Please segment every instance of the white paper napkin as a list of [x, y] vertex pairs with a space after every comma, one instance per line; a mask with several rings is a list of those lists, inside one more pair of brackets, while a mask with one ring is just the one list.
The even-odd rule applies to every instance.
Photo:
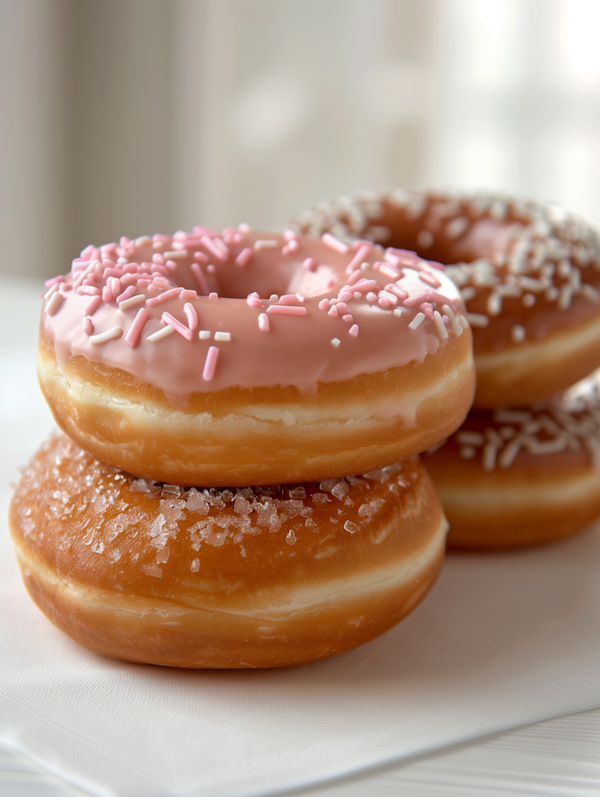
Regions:
[[[0, 487], [0, 742], [19, 750], [64, 779], [96, 795], [140, 797], [261, 795], [312, 783], [553, 716], [600, 706], [600, 527], [555, 546], [513, 554], [449, 556], [439, 584], [421, 607], [396, 629], [360, 649], [316, 664], [279, 670], [231, 672], [194, 672], [113, 662], [82, 649], [53, 627], [32, 604], [21, 585], [8, 537], [5, 518], [9, 491]], [[14, 465], [25, 462], [52, 423], [35, 386], [34, 365], [35, 332], [10, 337], [16, 318], [21, 329], [35, 328], [38, 305], [34, 292], [0, 284], [0, 403], [1, 485], [15, 478]]]

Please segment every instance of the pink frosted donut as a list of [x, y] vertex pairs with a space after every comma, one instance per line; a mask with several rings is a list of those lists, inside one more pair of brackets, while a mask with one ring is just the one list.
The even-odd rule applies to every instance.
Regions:
[[460, 425], [473, 399], [474, 379], [470, 332], [458, 290], [438, 266], [406, 252], [359, 241], [349, 246], [328, 233], [319, 240], [287, 233], [255, 233], [245, 225], [219, 233], [199, 227], [170, 236], [158, 235], [85, 248], [68, 275], [48, 281], [41, 319], [38, 372], [42, 388], [59, 426], [94, 457], [138, 476], [181, 485], [236, 486], [270, 484], [333, 478], [384, 466], [435, 445]]

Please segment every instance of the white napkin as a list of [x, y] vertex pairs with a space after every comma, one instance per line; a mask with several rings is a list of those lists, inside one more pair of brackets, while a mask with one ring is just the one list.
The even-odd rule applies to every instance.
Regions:
[[[140, 797], [262, 795], [313, 783], [546, 718], [600, 706], [600, 527], [555, 546], [513, 554], [449, 556], [438, 584], [422, 606], [400, 626], [370, 644], [342, 656], [298, 668], [260, 671], [182, 671], [114, 662], [82, 649], [53, 627], [31, 603], [20, 582], [6, 528], [7, 482], [16, 478], [15, 466], [30, 455], [52, 423], [34, 384], [35, 319], [39, 305], [34, 292], [0, 284], [0, 442], [4, 452], [0, 460], [0, 606], [0, 742], [27, 755], [49, 771], [92, 794]], [[23, 335], [13, 334], [16, 320]]]

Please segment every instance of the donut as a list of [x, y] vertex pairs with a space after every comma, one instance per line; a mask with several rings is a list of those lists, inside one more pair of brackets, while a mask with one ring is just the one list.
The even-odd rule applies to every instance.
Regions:
[[411, 254], [359, 241], [350, 246], [327, 233], [319, 240], [295, 234], [256, 233], [243, 226], [220, 233], [196, 227], [191, 233], [177, 232], [173, 237], [158, 235], [85, 249], [68, 274], [48, 281], [40, 324], [38, 371], [41, 387], [59, 426], [92, 456], [141, 477], [184, 486], [223, 487], [314, 481], [370, 471], [423, 451], [459, 427], [471, 403], [474, 389], [471, 334], [457, 287], [438, 267]]
[[445, 444], [423, 457], [423, 463], [437, 488], [450, 524], [448, 544], [451, 548], [476, 549], [514, 548], [550, 542], [583, 529], [600, 516], [600, 406], [599, 375], [594, 375], [534, 409], [518, 408], [472, 411], [463, 425]]
[[476, 407], [487, 408], [527, 405], [549, 398], [600, 367], [600, 236], [585, 221], [555, 205], [487, 193], [419, 192], [393, 191], [381, 194], [364, 192], [322, 203], [314, 209], [300, 213], [291, 226], [307, 234], [321, 234], [328, 231], [345, 240], [356, 236], [413, 250], [426, 258], [432, 258], [449, 266], [446, 271], [460, 289], [469, 312], [467, 316], [472, 327], [477, 375]]
[[273, 667], [309, 662], [355, 648], [391, 628], [416, 607], [434, 583], [442, 563], [447, 523], [432, 484], [417, 458], [356, 477], [277, 487], [189, 489], [138, 478], [95, 460], [64, 435], [58, 433], [39, 449], [23, 472], [12, 499], [9, 522], [24, 582], [35, 603], [57, 627], [86, 648], [119, 660], [191, 668], [232, 668]]

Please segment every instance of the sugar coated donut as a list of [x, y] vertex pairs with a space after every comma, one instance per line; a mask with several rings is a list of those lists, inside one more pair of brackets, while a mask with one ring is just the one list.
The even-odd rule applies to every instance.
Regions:
[[201, 228], [171, 237], [158, 235], [85, 249], [68, 274], [49, 281], [41, 318], [38, 371], [41, 387], [60, 427], [94, 457], [139, 476], [182, 485], [237, 486], [317, 480], [367, 471], [413, 455], [441, 440], [461, 424], [473, 398], [474, 380], [470, 333], [457, 287], [438, 267], [409, 253], [357, 241], [351, 247], [329, 234], [315, 240], [294, 234], [254, 233], [243, 226], [218, 233]]
[[593, 376], [536, 409], [504, 409], [472, 411], [461, 429], [436, 451], [423, 457], [423, 461], [439, 493], [450, 524], [449, 548], [504, 548], [525, 546], [548, 542], [581, 530], [600, 516], [600, 398], [598, 377]]
[[434, 583], [442, 562], [447, 524], [432, 484], [417, 458], [367, 475], [285, 487], [196, 490], [138, 479], [93, 459], [65, 436], [57, 435], [40, 449], [24, 471], [11, 502], [10, 525], [24, 581], [34, 601], [55, 625], [86, 647], [116, 659], [191, 668], [238, 668], [279, 666], [304, 663], [349, 650], [388, 630], [415, 608]]
[[396, 191], [381, 194], [361, 193], [322, 203], [312, 210], [302, 212], [292, 225], [308, 235], [329, 231], [345, 240], [356, 236], [417, 251], [421, 255], [452, 266], [446, 270], [461, 290], [473, 331], [477, 381], [475, 406], [486, 408], [532, 404], [566, 388], [600, 366], [600, 236], [586, 222], [554, 205], [490, 194], [427, 193]]

